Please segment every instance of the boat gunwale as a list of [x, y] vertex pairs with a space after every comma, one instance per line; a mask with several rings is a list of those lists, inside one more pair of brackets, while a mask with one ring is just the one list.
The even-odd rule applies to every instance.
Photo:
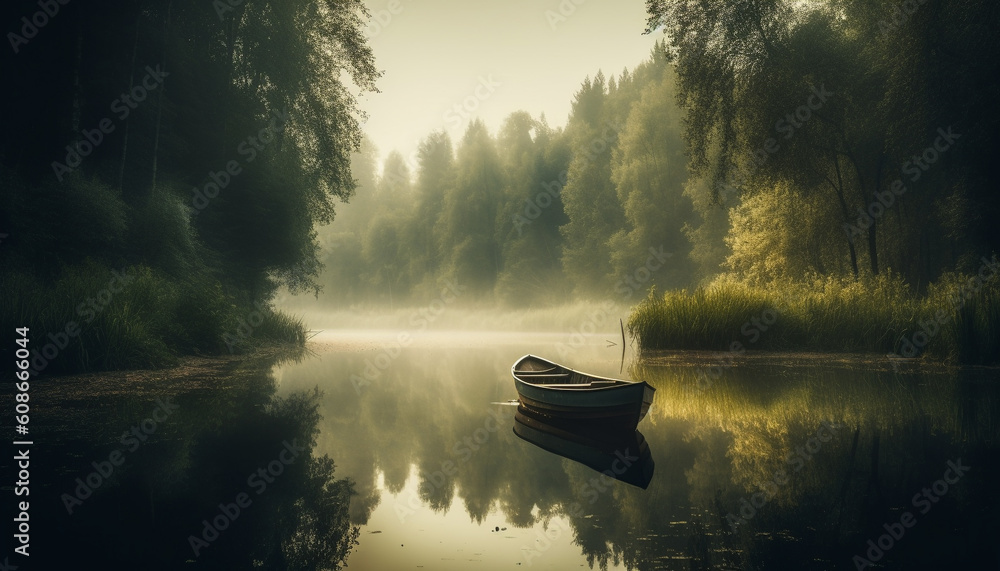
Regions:
[[[573, 369], [532, 354], [526, 354], [517, 360], [511, 367], [511, 373], [516, 381], [531, 386], [550, 390], [582, 392], [614, 390], [628, 388], [641, 385], [655, 391], [656, 389], [644, 381], [632, 381], [594, 375]], [[607, 386], [592, 387], [590, 383], [568, 384], [546, 384], [530, 382], [519, 376], [525, 372], [516, 371], [516, 366], [529, 358], [533, 358], [553, 366], [554, 368], [563, 370], [569, 373], [576, 373], [594, 380], [609, 382], [615, 383]], [[530, 373], [526, 376], [530, 378]]]

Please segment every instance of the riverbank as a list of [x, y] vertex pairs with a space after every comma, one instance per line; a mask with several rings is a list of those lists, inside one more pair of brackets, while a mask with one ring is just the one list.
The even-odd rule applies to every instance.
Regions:
[[849, 282], [832, 280], [767, 287], [756, 287], [732, 281], [720, 280], [708, 287], [692, 291], [653, 292], [633, 310], [627, 325], [642, 354], [664, 349], [686, 349], [720, 351], [736, 356], [755, 350], [790, 352], [838, 352], [886, 355], [899, 362], [923, 356], [951, 364], [994, 364], [1000, 357], [1000, 288], [993, 274], [981, 275], [948, 275], [928, 289], [927, 295], [917, 295], [900, 279], [889, 274], [874, 279]]
[[182, 363], [185, 356], [220, 356], [250, 353], [274, 345], [304, 345], [307, 336], [301, 320], [273, 308], [269, 303], [250, 300], [224, 290], [220, 282], [203, 273], [195, 272], [182, 276], [171, 275], [143, 265], [114, 268], [102, 263], [89, 261], [78, 265], [63, 267], [55, 279], [43, 279], [26, 272], [13, 270], [1, 277], [0, 322], [6, 332], [25, 331], [27, 359], [32, 375], [47, 374], [61, 375], [99, 371], [169, 368]]
[[[157, 368], [140, 368], [81, 373], [59, 376], [57, 382], [31, 382], [32, 399], [47, 403], [46, 407], [57, 413], [61, 408], [75, 409], [77, 414], [90, 408], [98, 412], [105, 399], [116, 399], [126, 395], [148, 395], [179, 394], [203, 390], [223, 390], [244, 385], [248, 376], [259, 376], [260, 371], [267, 370], [277, 364], [300, 359], [308, 349], [299, 346], [274, 344], [242, 354], [211, 356], [180, 356], [172, 366]], [[72, 415], [53, 414], [53, 419], [68, 418]], [[94, 407], [80, 407], [82, 402], [92, 402]], [[67, 421], [70, 426], [78, 423]]]

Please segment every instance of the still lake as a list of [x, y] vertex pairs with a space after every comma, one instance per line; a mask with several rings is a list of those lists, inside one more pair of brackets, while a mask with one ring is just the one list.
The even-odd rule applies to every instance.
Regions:
[[[730, 361], [724, 354], [679, 351], [639, 363], [629, 351], [623, 366], [614, 334], [592, 335], [574, 347], [563, 333], [426, 332], [402, 341], [395, 330], [323, 332], [303, 354], [234, 361], [222, 368], [204, 363], [166, 373], [117, 373], [44, 380], [33, 383], [32, 560], [69, 569], [323, 569], [345, 556], [348, 569], [851, 569], [1000, 569], [997, 477], [1000, 400], [996, 370], [894, 369], [885, 358], [823, 355], [768, 355]], [[657, 389], [652, 409], [616, 458], [643, 466], [641, 485], [617, 480], [516, 436], [512, 362], [530, 352], [587, 372], [645, 380]], [[12, 474], [9, 453], [2, 473]]]

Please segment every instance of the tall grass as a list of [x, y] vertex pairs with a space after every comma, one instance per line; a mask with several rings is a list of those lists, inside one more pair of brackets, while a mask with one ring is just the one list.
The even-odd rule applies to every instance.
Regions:
[[0, 274], [0, 325], [7, 331], [28, 326], [32, 367], [47, 374], [116, 369], [161, 367], [172, 365], [180, 354], [214, 355], [227, 352], [223, 335], [237, 332], [241, 322], [253, 311], [259, 311], [262, 321], [252, 330], [252, 342], [244, 348], [253, 349], [272, 342], [304, 344], [305, 332], [301, 322], [262, 305], [256, 309], [227, 295], [218, 281], [198, 273], [181, 278], [173, 277], [145, 266], [135, 266], [115, 271], [130, 278], [125, 284], [116, 278], [112, 269], [91, 260], [78, 265], [64, 267], [55, 281], [38, 279], [26, 272], [11, 271]]
[[247, 353], [272, 344], [287, 344], [301, 346], [306, 343], [306, 333], [304, 324], [300, 318], [293, 317], [285, 313], [266, 308], [262, 311], [257, 311], [260, 320], [252, 328], [250, 334], [243, 336], [235, 336], [235, 342], [232, 342], [233, 337], [227, 337], [231, 342], [232, 352], [237, 353]]
[[668, 292], [663, 295], [657, 295], [654, 289], [633, 311], [628, 322], [629, 331], [640, 343], [640, 347], [646, 349], [659, 348], [691, 349], [728, 347], [747, 319], [758, 315], [775, 306], [764, 293], [745, 287], [729, 285], [723, 287], [696, 290], [690, 294], [685, 290]]
[[893, 353], [907, 357], [925, 354], [944, 360], [963, 363], [994, 363], [1000, 359], [1000, 278], [978, 283], [978, 291], [972, 292], [973, 276], [946, 275], [924, 296], [917, 296], [901, 278], [888, 272], [874, 279], [843, 281], [835, 279], [757, 287], [723, 277], [707, 287], [693, 291], [670, 291], [661, 295], [654, 292], [634, 308], [628, 323], [629, 331], [638, 341], [640, 350], [671, 349], [731, 350], [735, 341], [747, 349], [830, 351]]

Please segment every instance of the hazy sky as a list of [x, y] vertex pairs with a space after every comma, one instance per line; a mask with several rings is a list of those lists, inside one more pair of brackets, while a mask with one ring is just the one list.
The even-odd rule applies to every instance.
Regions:
[[381, 93], [363, 95], [360, 105], [370, 116], [364, 129], [376, 144], [383, 158], [394, 148], [411, 160], [419, 141], [432, 131], [445, 128], [456, 144], [473, 116], [482, 118], [494, 135], [506, 116], [522, 108], [536, 117], [543, 112], [551, 126], [564, 126], [573, 96], [585, 77], [600, 71], [618, 76], [624, 67], [632, 68], [648, 57], [654, 42], [663, 36], [658, 32], [644, 37], [645, 19], [644, 0], [393, 0], [364, 0], [373, 16], [368, 30], [377, 65], [385, 73], [378, 83]]

